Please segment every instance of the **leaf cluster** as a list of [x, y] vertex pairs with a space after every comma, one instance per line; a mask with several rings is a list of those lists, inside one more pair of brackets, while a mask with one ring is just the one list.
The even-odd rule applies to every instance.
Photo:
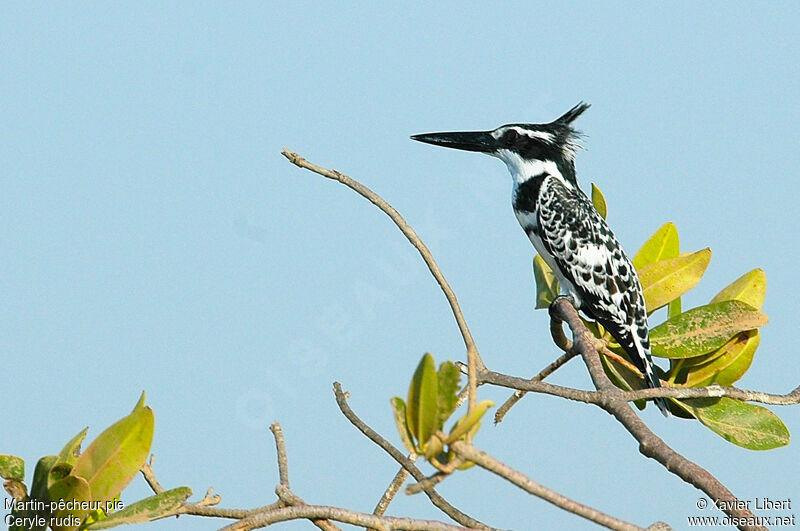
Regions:
[[118, 500], [122, 490], [130, 483], [144, 463], [151, 446], [154, 428], [154, 415], [150, 407], [144, 405], [145, 396], [143, 392], [132, 412], [107, 428], [81, 453], [81, 446], [89, 428], [84, 429], [69, 441], [58, 454], [43, 457], [37, 462], [29, 492], [24, 482], [24, 459], [14, 456], [0, 454], [0, 475], [5, 481], [4, 486], [14, 500], [15, 507], [10, 516], [10, 531], [27, 530], [44, 531], [49, 527], [55, 531], [74, 531], [80, 529], [106, 529], [120, 524], [147, 521], [173, 514], [191, 494], [191, 490], [184, 487], [159, 494], [120, 509], [123, 504]]
[[[650, 323], [656, 311], [666, 307], [666, 319], [649, 331], [653, 356], [671, 360], [669, 370], [660, 375], [664, 386], [683, 387], [702, 387], [716, 384], [729, 387], [744, 375], [750, 366], [760, 340], [759, 328], [769, 321], [761, 309], [766, 293], [766, 275], [760, 268], [749, 271], [723, 289], [706, 304], [686, 311], [682, 310], [682, 296], [697, 285], [708, 267], [712, 251], [708, 248], [693, 252], [681, 252], [677, 228], [672, 222], [663, 224], [641, 247], [631, 260], [641, 281]], [[695, 419], [728, 441], [745, 448], [759, 450], [775, 448], [789, 444], [789, 432], [779, 418], [766, 408], [726, 398], [677, 400], [670, 397], [670, 410], [678, 417]], [[602, 356], [604, 369], [614, 384], [626, 391], [644, 388], [642, 376], [632, 363], [626, 363], [627, 354], [597, 322], [586, 322], [587, 326], [616, 356]], [[553, 272], [540, 256], [535, 255], [533, 265], [537, 289], [536, 308], [546, 308], [560, 293], [559, 283]], [[606, 202], [600, 190], [592, 184], [592, 200], [599, 212], [605, 217], [607, 211]], [[642, 409], [646, 406], [642, 400], [636, 404]]]
[[443, 433], [444, 426], [457, 408], [460, 377], [459, 370], [452, 361], [442, 362], [437, 370], [433, 356], [427, 352], [420, 361], [411, 380], [406, 401], [399, 397], [392, 398], [391, 402], [397, 427], [404, 446], [412, 453], [424, 456], [433, 466], [443, 471], [451, 471], [454, 466], [461, 469], [470, 467], [472, 463], [457, 463], [454, 454], [444, 448], [455, 440], [470, 440], [480, 427], [480, 420], [487, 410], [494, 405], [490, 400], [480, 401], [473, 409], [457, 420], [447, 434]]

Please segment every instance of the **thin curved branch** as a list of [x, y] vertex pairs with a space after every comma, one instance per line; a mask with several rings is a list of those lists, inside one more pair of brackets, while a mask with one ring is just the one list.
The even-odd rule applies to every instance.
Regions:
[[390, 218], [419, 253], [442, 290], [449, 304], [462, 336], [466, 348], [469, 367], [469, 409], [474, 408], [476, 399], [476, 376], [477, 372], [484, 370], [485, 366], [478, 351], [455, 294], [437, 264], [432, 254], [413, 229], [405, 220], [396, 209], [369, 188], [352, 178], [336, 170], [321, 167], [308, 161], [298, 154], [283, 147], [282, 153], [292, 164], [337, 181], [358, 193], [376, 206]]
[[[415, 464], [389, 442], [360, 419], [350, 407], [347, 402], [348, 394], [343, 391], [339, 382], [334, 382], [333, 386], [337, 405], [348, 420], [362, 433], [385, 451], [418, 481], [423, 481], [426, 477], [424, 473], [417, 468]], [[432, 488], [423, 490], [434, 505], [455, 521], [466, 527], [485, 530], [494, 529], [462, 512], [453, 506]]]

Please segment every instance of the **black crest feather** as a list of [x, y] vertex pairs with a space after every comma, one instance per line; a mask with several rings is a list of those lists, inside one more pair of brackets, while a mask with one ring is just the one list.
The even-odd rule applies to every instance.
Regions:
[[563, 115], [555, 120], [552, 124], [569, 125], [581, 115], [585, 111], [592, 105], [584, 102], [580, 102], [572, 108]]

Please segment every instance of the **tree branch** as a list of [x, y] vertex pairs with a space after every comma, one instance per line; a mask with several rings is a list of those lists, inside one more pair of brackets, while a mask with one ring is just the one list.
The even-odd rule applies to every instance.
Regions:
[[251, 516], [222, 528], [222, 531], [247, 531], [268, 526], [274, 523], [297, 519], [306, 519], [315, 520], [326, 519], [359, 526], [372, 528], [381, 531], [404, 530], [427, 531], [463, 531], [468, 528], [451, 525], [436, 521], [380, 516], [329, 506], [300, 505], [296, 506], [285, 507], [272, 511]]
[[475, 407], [477, 382], [476, 377], [477, 372], [484, 370], [485, 366], [480, 356], [455, 294], [437, 264], [432, 254], [413, 229], [405, 220], [396, 209], [369, 188], [352, 178], [338, 171], [321, 167], [311, 163], [296, 153], [284, 148], [282, 153], [289, 161], [297, 166], [311, 171], [320, 175], [337, 181], [353, 190], [374, 204], [390, 218], [419, 253], [442, 290], [449, 304], [462, 336], [466, 348], [469, 367], [469, 410]]
[[[578, 353], [572, 347], [572, 342], [568, 340], [569, 342], [569, 348], [558, 358], [542, 370], [535, 376], [528, 381], [532, 382], [539, 382], [543, 380], [573, 358]], [[495, 414], [494, 419], [495, 424], [499, 424], [504, 418], [507, 413], [527, 392], [519, 389], [500, 406]], [[479, 384], [484, 383], [489, 383], [483, 377], [490, 371], [486, 370], [483, 375], [479, 375]], [[563, 336], [563, 327], [557, 327], [562, 330]]]
[[[615, 387], [603, 370], [598, 353], [594, 345], [593, 337], [580, 318], [576, 310], [566, 298], [559, 298], [550, 307], [551, 318], [559, 322], [563, 321], [567, 323], [573, 333], [573, 340], [583, 359], [590, 373], [592, 380], [602, 399], [595, 403], [614, 416], [639, 443], [639, 449], [642, 454], [661, 463], [666, 469], [704, 492], [720, 506], [724, 506], [726, 513], [743, 521], [755, 521], [755, 515], [751, 512], [720, 482], [708, 471], [676, 452], [650, 430], [632, 409], [627, 400], [626, 393]], [[762, 526], [739, 525], [740, 530], [765, 530]]]
[[738, 400], [774, 405], [794, 405], [800, 403], [800, 385], [788, 394], [771, 394], [766, 392], [746, 390], [734, 387], [725, 387], [717, 385], [695, 388], [675, 387], [665, 387], [654, 389], [644, 389], [622, 393], [626, 401], [631, 401], [660, 397], [669, 397], [682, 399], [695, 398], [711, 398], [726, 397]]
[[[413, 462], [384, 438], [365, 423], [354, 413], [347, 402], [348, 394], [343, 391], [339, 382], [334, 382], [333, 386], [337, 405], [345, 416], [355, 427], [392, 457], [418, 481], [423, 481], [426, 477]], [[423, 490], [433, 504], [458, 523], [470, 528], [489, 530], [494, 529], [467, 515], [453, 506], [432, 488], [428, 488]]]

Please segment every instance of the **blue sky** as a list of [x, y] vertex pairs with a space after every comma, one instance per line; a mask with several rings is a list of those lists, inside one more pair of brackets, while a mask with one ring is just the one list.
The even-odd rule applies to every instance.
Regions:
[[[409, 135], [426, 131], [493, 128], [505, 122], [548, 122], [582, 99], [594, 105], [576, 124], [588, 135], [576, 164], [583, 189], [597, 182], [607, 197], [610, 223], [630, 254], [665, 220], [677, 223], [684, 251], [711, 246], [714, 258], [702, 283], [684, 299], [684, 307], [704, 304], [724, 285], [756, 266], [765, 269], [769, 281], [765, 310], [771, 319], [743, 387], [785, 393], [800, 383], [800, 357], [795, 351], [798, 275], [798, 76], [800, 7], [790, 2], [731, 4], [445, 3], [423, 9], [401, 4], [185, 3], [111, 3], [31, 4], [6, 4], [0, 24], [0, 183], [0, 294], [0, 337], [6, 393], [0, 451], [24, 456], [30, 469], [88, 424], [91, 437], [132, 408], [143, 388], [156, 415], [156, 472], [164, 486], [190, 485], [199, 496], [212, 484], [228, 506], [249, 507], [273, 502], [277, 472], [268, 424], [277, 418], [286, 432], [293, 489], [308, 502], [370, 511], [397, 469], [394, 462], [352, 428], [335, 407], [330, 383], [340, 380], [362, 418], [398, 444], [388, 398], [405, 394], [409, 377], [424, 351], [443, 359], [463, 359], [460, 336], [444, 299], [413, 249], [379, 211], [341, 186], [292, 167], [280, 154], [282, 145], [359, 179], [392, 202], [428, 243], [458, 296], [484, 359], [494, 370], [530, 376], [558, 356], [548, 337], [546, 312], [533, 312], [532, 248], [510, 211], [510, 179], [502, 164], [488, 157], [433, 148], [409, 141]], [[527, 397], [500, 426], [485, 425], [475, 443], [536, 480], [588, 504], [643, 526], [661, 518], [682, 529], [700, 493], [642, 456], [623, 429], [598, 409], [544, 397]], [[644, 419], [674, 448], [709, 469], [741, 498], [798, 498], [798, 444], [760, 454], [731, 446], [696, 423], [664, 418], [648, 407]], [[446, 480], [439, 490], [454, 504], [498, 528], [583, 528], [586, 524], [475, 469]], [[438, 519], [425, 498], [399, 496], [390, 513]], [[149, 525], [150, 529], [216, 529], [223, 522], [185, 517]], [[588, 387], [586, 369], [576, 360], [553, 377], [553, 383]], [[800, 407], [775, 409], [795, 436], [800, 428]], [[148, 493], [138, 477], [124, 498], [129, 502]], [[508, 393], [486, 387], [480, 397], [502, 402]]]

